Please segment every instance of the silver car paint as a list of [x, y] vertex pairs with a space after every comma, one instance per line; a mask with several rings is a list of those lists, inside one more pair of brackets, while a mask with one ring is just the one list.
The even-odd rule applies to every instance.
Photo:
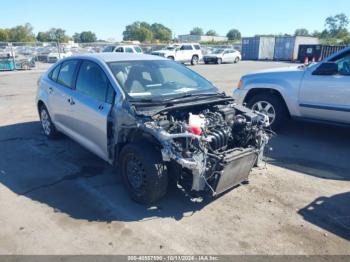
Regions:
[[[266, 70], [249, 74], [242, 77], [243, 85], [240, 89], [234, 89], [233, 96], [237, 103], [242, 104], [249, 90], [263, 88], [276, 90], [280, 93], [284, 100], [292, 117], [310, 118], [314, 119], [332, 121], [344, 123], [350, 123], [350, 76], [343, 76], [339, 75], [329, 76], [317, 76], [312, 74], [319, 65], [314, 65], [305, 68], [299, 67], [294, 67]], [[349, 52], [350, 48], [347, 48], [323, 61], [326, 62], [331, 60], [340, 54]], [[337, 108], [340, 110], [327, 110], [321, 108]], [[315, 107], [302, 107], [303, 103]]]
[[[103, 159], [111, 163], [114, 161], [111, 149], [113, 146], [109, 140], [114, 141], [118, 141], [119, 137], [119, 123], [127, 124], [131, 127], [137, 126], [134, 119], [125, 110], [123, 106], [123, 101], [125, 97], [125, 93], [115, 80], [111, 71], [107, 64], [108, 62], [117, 61], [140, 60], [160, 60], [164, 59], [148, 55], [117, 53], [105, 53], [101, 54], [76, 56], [64, 59], [54, 65], [41, 77], [37, 94], [36, 102], [41, 101], [44, 103], [48, 110], [53, 122], [58, 130], [71, 138]], [[114, 104], [102, 103], [81, 94], [76, 91], [56, 83], [49, 78], [49, 72], [59, 63], [76, 59], [88, 60], [96, 63], [100, 66], [107, 76], [116, 93]], [[114, 131], [112, 137], [107, 137], [107, 122], [110, 118], [114, 125]]]

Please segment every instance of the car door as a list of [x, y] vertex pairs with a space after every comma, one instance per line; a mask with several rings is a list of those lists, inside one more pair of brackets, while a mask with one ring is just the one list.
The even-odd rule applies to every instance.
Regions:
[[306, 71], [300, 87], [299, 98], [299, 105], [301, 114], [303, 117], [346, 123], [350, 123], [350, 53], [349, 51], [335, 57], [331, 62], [335, 62], [338, 67], [338, 73], [331, 75], [326, 74], [322, 75], [314, 73], [320, 65], [313, 66]]
[[188, 45], [184, 44], [186, 45], [182, 45], [179, 50], [178, 50], [176, 54], [178, 62], [179, 61], [181, 61], [186, 62], [191, 60], [192, 59], [192, 55], [193, 51], [192, 45]]
[[108, 160], [108, 138], [107, 134], [108, 126], [108, 119], [112, 106], [114, 91], [105, 73], [97, 63], [91, 61], [85, 60], [80, 65], [76, 78], [75, 91], [73, 97], [73, 101], [70, 112], [71, 120], [70, 125], [74, 133], [73, 135], [76, 140], [84, 146], [105, 160]]
[[55, 67], [55, 68], [49, 76], [50, 80], [48, 84], [48, 108], [53, 121], [58, 129], [62, 131], [69, 132], [69, 116], [67, 115], [67, 111], [69, 107], [71, 96], [73, 91], [72, 89], [75, 75], [77, 70], [78, 60], [69, 60], [62, 63]]
[[232, 52], [231, 54], [230, 50], [225, 50], [223, 53], [223, 57], [222, 61], [226, 63], [232, 62]]

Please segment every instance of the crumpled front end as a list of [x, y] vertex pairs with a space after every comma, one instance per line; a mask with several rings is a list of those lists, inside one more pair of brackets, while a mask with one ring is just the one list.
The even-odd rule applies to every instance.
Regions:
[[270, 137], [268, 129], [268, 118], [262, 114], [254, 112], [244, 107], [231, 103], [210, 106], [191, 108], [185, 110], [173, 111], [158, 115], [153, 121], [145, 122], [140, 126], [144, 132], [150, 133], [161, 144], [163, 161], [167, 162], [176, 174], [178, 183], [186, 189], [196, 191], [211, 191], [213, 195], [219, 194], [247, 180], [249, 174], [254, 165], [259, 164], [262, 160], [264, 149]]

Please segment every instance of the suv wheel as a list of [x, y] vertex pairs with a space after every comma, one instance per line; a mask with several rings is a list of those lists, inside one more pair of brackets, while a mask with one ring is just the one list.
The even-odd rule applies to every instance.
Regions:
[[132, 199], [143, 204], [151, 204], [161, 199], [166, 194], [168, 185], [168, 179], [167, 168], [162, 160], [160, 152], [155, 149], [153, 145], [143, 142], [135, 142], [126, 145], [122, 150], [120, 156], [120, 164], [123, 181]]
[[197, 65], [199, 61], [199, 57], [196, 55], [194, 55], [191, 60], [191, 65]]
[[44, 133], [47, 137], [52, 139], [57, 137], [58, 133], [52, 121], [47, 109], [44, 105], [42, 105], [39, 111], [41, 124], [43, 129]]
[[288, 119], [288, 112], [286, 107], [280, 97], [274, 94], [269, 94], [258, 94], [254, 96], [247, 102], [247, 106], [253, 110], [266, 114], [269, 118], [270, 123], [270, 127], [274, 130], [278, 130]]

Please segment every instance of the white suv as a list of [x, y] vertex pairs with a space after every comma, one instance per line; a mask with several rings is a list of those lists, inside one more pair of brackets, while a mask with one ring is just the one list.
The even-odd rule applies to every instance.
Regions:
[[143, 52], [141, 48], [139, 46], [135, 45], [122, 45], [116, 46], [112, 45], [104, 48], [102, 52], [114, 52], [125, 53], [129, 53], [142, 54]]
[[167, 47], [166, 49], [161, 50], [152, 52], [152, 55], [156, 55], [164, 57], [173, 60], [183, 63], [189, 62], [193, 65], [199, 64], [200, 59], [201, 61], [203, 57], [201, 47], [198, 43], [183, 43], [185, 44], [181, 44], [174, 46]]

